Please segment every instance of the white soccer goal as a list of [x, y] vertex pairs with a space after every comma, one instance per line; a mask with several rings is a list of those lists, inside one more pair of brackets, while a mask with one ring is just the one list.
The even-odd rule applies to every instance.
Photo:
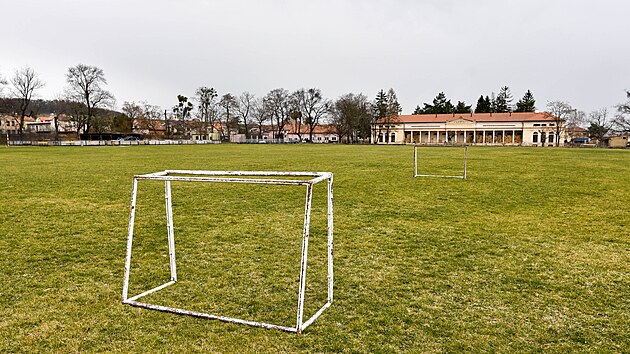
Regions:
[[467, 175], [467, 145], [444, 145], [444, 147], [463, 147], [463, 175], [447, 175], [425, 174], [419, 174], [418, 171], [419, 166], [418, 161], [419, 154], [418, 151], [418, 147], [423, 147], [428, 145], [422, 145], [414, 144], [414, 177], [429, 177], [452, 178], [457, 178], [466, 179]]
[[[329, 172], [275, 172], [253, 171], [210, 171], [188, 170], [167, 170], [154, 173], [134, 176], [133, 181], [129, 224], [122, 296], [123, 304], [159, 311], [242, 324], [291, 332], [300, 333], [317, 319], [332, 304], [333, 298], [333, 174]], [[177, 279], [175, 245], [171, 192], [171, 182], [206, 182], [306, 186], [306, 195], [302, 241], [302, 250], [297, 305], [297, 318], [295, 327], [291, 327], [228, 317], [145, 303], [137, 300], [147, 295], [158, 291], [176, 283]], [[132, 297], [128, 296], [136, 204], [138, 185], [139, 180], [152, 180], [165, 181], [166, 218], [170, 267], [170, 281]], [[327, 302], [309, 319], [303, 322], [304, 302], [306, 286], [306, 276], [310, 227], [311, 209], [314, 185], [323, 181], [327, 181], [327, 255], [328, 259], [327, 280], [328, 289]], [[298, 179], [274, 179], [273, 177], [296, 178]]]

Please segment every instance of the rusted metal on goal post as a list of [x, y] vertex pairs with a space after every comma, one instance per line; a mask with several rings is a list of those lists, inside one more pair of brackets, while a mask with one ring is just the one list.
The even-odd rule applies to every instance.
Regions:
[[[434, 145], [414, 144], [414, 177], [428, 177], [451, 178], [456, 178], [467, 179], [467, 144], [455, 145]], [[418, 150], [417, 152], [418, 147], [464, 147], [463, 166], [463, 175], [459, 176], [438, 175], [424, 174], [418, 174]]]
[[[137, 307], [183, 315], [191, 316], [272, 329], [277, 329], [289, 332], [300, 333], [310, 325], [332, 304], [333, 298], [333, 174], [329, 172], [283, 172], [249, 171], [211, 171], [189, 170], [167, 170], [159, 172], [134, 176], [133, 181], [127, 243], [122, 299], [122, 303]], [[306, 195], [302, 246], [297, 307], [297, 318], [295, 327], [291, 327], [234, 318], [140, 302], [136, 300], [177, 283], [174, 231], [172, 209], [171, 185], [173, 181], [193, 182], [241, 183], [250, 184], [289, 185], [306, 186]], [[137, 193], [139, 180], [152, 180], [165, 181], [165, 193], [168, 242], [170, 269], [171, 274], [170, 281], [132, 297], [128, 296], [129, 283]], [[303, 319], [307, 264], [311, 209], [314, 184], [328, 180], [327, 193], [327, 254], [328, 258], [327, 271], [327, 302], [311, 317], [305, 321]], [[310, 179], [276, 179], [268, 177], [310, 177]]]

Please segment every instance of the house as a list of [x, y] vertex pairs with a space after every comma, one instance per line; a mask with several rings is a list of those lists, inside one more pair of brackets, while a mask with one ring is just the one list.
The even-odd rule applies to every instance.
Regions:
[[19, 128], [19, 122], [18, 118], [11, 116], [5, 115], [7, 116], [1, 116], [0, 119], [0, 131], [4, 134], [13, 134], [18, 132]]
[[569, 124], [564, 128], [565, 134], [565, 140], [564, 138], [565, 143], [580, 144], [589, 143], [588, 130], [574, 124]]
[[[372, 124], [372, 136], [375, 144], [462, 144], [499, 145], [550, 146], [556, 146], [557, 121], [555, 117], [546, 112], [509, 112], [507, 113], [484, 113], [401, 115], [387, 119], [382, 119]], [[561, 131], [559, 136], [563, 137], [564, 131]], [[560, 138], [560, 146], [564, 140]]]
[[[309, 126], [305, 124], [301, 124], [298, 131], [298, 127], [295, 121], [290, 121], [285, 127], [285, 141], [292, 142], [310, 142]], [[330, 143], [337, 142], [338, 138], [334, 130], [333, 126], [325, 124], [321, 124], [314, 127], [313, 132], [313, 143]]]
[[626, 134], [615, 136], [608, 138], [608, 146], [613, 148], [617, 148], [630, 147], [629, 142], [629, 135], [627, 132]]

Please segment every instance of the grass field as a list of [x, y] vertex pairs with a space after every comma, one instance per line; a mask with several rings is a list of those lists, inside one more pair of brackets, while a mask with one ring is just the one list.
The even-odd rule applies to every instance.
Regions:
[[[0, 148], [0, 352], [339, 352], [566, 351], [630, 352], [630, 151], [583, 149], [473, 147], [468, 149], [468, 179], [413, 178], [413, 148], [402, 146], [291, 145], [291, 146], [226, 145], [179, 146]], [[335, 301], [331, 307], [301, 335], [139, 309], [120, 304], [132, 176], [166, 169], [332, 171], [335, 178]], [[304, 187], [209, 184], [173, 184], [173, 203], [179, 283], [147, 297], [146, 301], [217, 314], [291, 326], [295, 324]], [[169, 280], [162, 183], [143, 181], [140, 186], [130, 294], [136, 294]], [[325, 187], [317, 185], [315, 197], [308, 277], [306, 316], [325, 303]], [[461, 150], [425, 147], [423, 165], [430, 172], [461, 172]]]

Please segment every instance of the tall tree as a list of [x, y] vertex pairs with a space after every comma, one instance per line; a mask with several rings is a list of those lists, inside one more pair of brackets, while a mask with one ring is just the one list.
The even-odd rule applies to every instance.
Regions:
[[313, 133], [315, 129], [320, 123], [320, 122], [329, 110], [330, 106], [330, 102], [323, 97], [320, 89], [315, 88], [311, 88], [307, 90], [303, 89], [297, 90], [294, 94], [295, 102], [301, 118], [308, 128], [309, 136], [309, 141], [313, 143]]
[[628, 101], [620, 104], [616, 106], [618, 112], [614, 120], [615, 129], [621, 132], [630, 132], [630, 91], [626, 91]]
[[236, 113], [238, 105], [238, 101], [231, 93], [227, 93], [221, 97], [219, 104], [222, 109], [221, 117], [223, 118], [221, 126], [221, 134], [229, 140], [231, 135], [231, 130], [238, 126], [238, 116]]
[[444, 114], [453, 113], [455, 110], [455, 106], [451, 103], [450, 99], [447, 99], [445, 93], [441, 92], [433, 99], [432, 104], [424, 103], [423, 109], [418, 106], [414, 112], [414, 114]]
[[353, 143], [363, 140], [369, 139], [371, 134], [371, 109], [370, 104], [366, 96], [362, 94], [354, 94], [350, 93], [340, 97], [330, 106], [331, 118], [331, 122], [339, 142], [346, 141]]
[[186, 121], [191, 117], [191, 113], [194, 107], [192, 103], [188, 99], [188, 97], [181, 95], [177, 95], [178, 103], [172, 109], [173, 114], [175, 119], [177, 123], [177, 129], [178, 135], [187, 135], [187, 125]]
[[258, 134], [258, 139], [263, 139], [263, 132], [265, 123], [269, 121], [270, 117], [270, 113], [267, 111], [262, 99], [254, 99], [252, 103], [252, 117], [257, 126]]
[[66, 77], [67, 86], [66, 93], [68, 99], [83, 103], [85, 106], [85, 111], [77, 120], [78, 130], [82, 130], [86, 133], [89, 133], [95, 116], [96, 109], [100, 107], [109, 107], [113, 105], [115, 100], [113, 95], [101, 86], [107, 84], [103, 70], [97, 67], [80, 64], [69, 68]]
[[377, 120], [385, 118], [388, 114], [387, 96], [384, 90], [382, 88], [377, 94], [373, 106], [372, 104], [374, 118]]
[[4, 91], [4, 86], [8, 84], [8, 82], [0, 73], [0, 99], [4, 98], [3, 97]]
[[208, 129], [212, 134], [216, 121], [216, 102], [215, 100], [218, 96], [217, 92], [214, 88], [203, 86], [197, 89], [195, 93], [195, 97], [198, 103], [197, 115], [201, 123], [203, 134], [208, 134]]
[[488, 95], [485, 96], [481, 95], [477, 102], [476, 108], [475, 109], [475, 113], [491, 113], [492, 111], [492, 104]]
[[500, 88], [500, 89], [494, 101], [494, 112], [499, 113], [504, 113], [512, 111], [512, 99], [513, 101], [512, 95], [508, 86], [504, 86]]
[[143, 118], [143, 103], [137, 103], [134, 101], [131, 102], [125, 101], [122, 106], [121, 110], [127, 118], [128, 122], [122, 122], [122, 117], [117, 117], [119, 121], [117, 125], [121, 128], [124, 128], [131, 132], [137, 124], [139, 120]]
[[547, 104], [547, 113], [553, 118], [555, 134], [556, 146], [559, 146], [560, 140], [560, 135], [567, 123], [571, 118], [572, 116], [576, 114], [577, 110], [572, 107], [569, 103], [562, 101], [552, 101]]
[[[272, 90], [265, 96], [263, 100], [266, 109], [269, 113], [272, 124], [272, 131], [275, 139], [284, 139], [284, 127], [289, 121], [292, 108], [291, 102], [288, 91], [282, 88], [279, 88]], [[274, 129], [274, 123], [275, 125], [275, 132]]]
[[256, 100], [255, 95], [245, 91], [238, 97], [238, 101], [236, 107], [236, 112], [238, 116], [242, 122], [244, 128], [246, 139], [251, 139], [250, 132], [252, 124], [252, 119], [254, 107], [254, 104]]
[[608, 114], [608, 110], [605, 108], [601, 108], [601, 109], [593, 111], [589, 114], [588, 122], [591, 124], [588, 128], [589, 138], [595, 139], [601, 142], [612, 129], [614, 123], [609, 119]]
[[380, 134], [384, 128], [386, 135], [385, 142], [389, 144], [389, 132], [392, 127], [391, 123], [399, 121], [399, 115], [402, 109], [397, 99], [397, 96], [392, 87], [386, 93], [382, 90], [379, 91], [372, 107], [374, 123], [378, 123], [377, 125], [378, 129], [374, 129], [372, 138], [376, 141], [377, 130]]
[[39, 78], [32, 68], [28, 67], [24, 67], [24, 68], [16, 70], [11, 80], [11, 82], [13, 89], [13, 96], [18, 100], [19, 106], [19, 115], [18, 130], [21, 140], [23, 139], [24, 121], [26, 114], [30, 107], [32, 98], [35, 91], [43, 87], [44, 83]]
[[471, 107], [473, 106], [469, 105], [465, 105], [467, 104], [463, 101], [458, 101], [457, 105], [454, 108], [454, 113], [461, 114], [470, 113], [472, 112]]
[[525, 94], [522, 99], [521, 99], [516, 103], [516, 107], [515, 112], [535, 112], [536, 107], [535, 106], [535, 102], [536, 102], [530, 90], [528, 90]]

